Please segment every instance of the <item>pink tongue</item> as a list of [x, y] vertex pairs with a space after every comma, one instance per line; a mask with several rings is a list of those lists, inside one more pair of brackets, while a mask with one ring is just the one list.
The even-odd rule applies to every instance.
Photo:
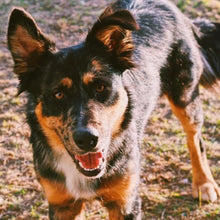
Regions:
[[82, 155], [75, 155], [76, 161], [77, 159], [80, 163], [81, 161], [82, 166], [86, 169], [94, 169], [98, 167], [100, 163], [100, 160], [98, 159], [102, 158], [102, 153], [100, 152], [96, 152], [98, 153], [89, 153]]

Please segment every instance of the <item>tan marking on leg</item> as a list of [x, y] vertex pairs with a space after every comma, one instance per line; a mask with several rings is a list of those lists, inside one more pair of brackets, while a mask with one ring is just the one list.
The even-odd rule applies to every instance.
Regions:
[[[84, 202], [80, 200], [75, 200], [77, 201], [73, 201], [68, 204], [65, 205], [67, 206], [52, 206], [53, 209], [55, 214], [55, 219], [58, 220], [75, 220], [75, 219], [79, 220], [83, 219], [82, 216], [82, 211], [84, 207]], [[80, 218], [77, 218], [78, 217]]]
[[50, 205], [54, 212], [54, 215], [55, 219], [62, 220], [72, 220], [81, 213], [83, 207], [84, 201], [80, 200], [74, 200], [74, 198], [70, 195], [65, 186], [64, 183], [60, 183], [46, 179], [41, 177], [40, 176], [39, 181], [44, 189], [45, 195]]
[[132, 174], [130, 175], [127, 174], [120, 177], [114, 177], [110, 179], [106, 179], [106, 180], [102, 182], [102, 186], [98, 189], [96, 193], [97, 193], [98, 197], [100, 197], [103, 204], [108, 210], [109, 212], [109, 219], [112, 220], [123, 220], [124, 218], [125, 213], [130, 210], [130, 198], [132, 191], [137, 185], [137, 175]]
[[97, 193], [99, 197], [103, 198], [104, 203], [109, 203], [114, 202], [120, 206], [122, 208], [127, 201], [128, 196], [130, 193], [130, 189], [131, 181], [130, 176], [126, 175], [124, 175], [124, 176], [116, 178], [109, 179], [103, 182], [101, 187], [102, 188], [98, 189]]
[[117, 205], [112, 205], [114, 204], [110, 205], [107, 207], [109, 214], [109, 220], [124, 220], [124, 217], [122, 213], [121, 214], [121, 210], [119, 206]]
[[72, 199], [72, 197], [69, 193], [66, 188], [65, 183], [61, 183], [49, 180], [49, 179], [44, 178], [40, 177], [39, 180], [39, 181], [43, 188], [45, 193], [45, 195], [47, 199], [50, 204], [57, 204], [57, 205], [61, 204], [65, 204], [65, 202], [67, 202]]
[[73, 84], [73, 83], [72, 79], [71, 79], [67, 77], [65, 79], [64, 77], [61, 81], [61, 84], [66, 87], [69, 88], [71, 88]]
[[173, 112], [181, 122], [187, 135], [187, 142], [190, 153], [193, 175], [193, 197], [197, 198], [199, 194], [200, 189], [202, 194], [202, 199], [205, 200], [215, 201], [217, 198], [216, 192], [220, 196], [220, 192], [219, 188], [214, 180], [210, 170], [205, 151], [201, 152], [200, 148], [201, 132], [201, 127], [202, 123], [198, 124], [192, 120], [194, 119], [190, 115], [195, 113], [192, 108], [196, 106], [188, 106], [184, 109], [174, 105], [171, 100], [169, 100]]
[[39, 123], [43, 132], [47, 139], [49, 145], [55, 149], [61, 150], [65, 149], [62, 142], [59, 137], [55, 131], [55, 128], [59, 127], [57, 126], [63, 127], [62, 121], [60, 117], [51, 116], [47, 117], [43, 116], [42, 113], [42, 104], [41, 102], [36, 106], [35, 111], [35, 113], [37, 117]]

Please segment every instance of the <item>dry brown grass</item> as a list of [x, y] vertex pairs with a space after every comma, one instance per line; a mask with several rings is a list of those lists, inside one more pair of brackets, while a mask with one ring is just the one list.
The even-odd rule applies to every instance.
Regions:
[[[5, 34], [8, 14], [13, 6], [22, 6], [30, 12], [40, 25], [42, 29], [58, 43], [58, 48], [74, 44], [84, 38], [88, 29], [107, 4], [105, 0], [82, 0], [78, 1], [74, 0], [67, 1], [49, 0], [40, 1], [32, 0], [0, 0], [0, 7], [0, 120], [0, 219], [47, 219], [47, 206], [40, 186], [36, 180], [33, 168], [31, 147], [28, 140], [30, 134], [25, 119], [25, 111], [24, 106], [26, 99], [24, 94], [16, 98], [16, 87], [18, 82], [12, 71], [12, 60], [7, 50]], [[202, 203], [191, 198], [191, 167], [184, 133], [179, 123], [172, 114], [166, 100], [161, 99], [147, 126], [142, 148], [142, 170], [140, 194], [143, 201], [143, 219], [220, 219], [220, 199], [216, 204]], [[205, 124], [203, 131], [205, 142], [208, 148], [208, 155], [211, 167], [216, 180], [220, 185], [220, 120], [219, 116], [220, 106], [220, 96], [202, 90], [202, 97], [205, 114]], [[220, 20], [220, 14], [219, 1], [203, 1], [178, 1], [179, 7], [191, 16], [203, 15], [216, 20]], [[87, 206], [86, 219], [107, 219], [107, 213], [95, 203]]]

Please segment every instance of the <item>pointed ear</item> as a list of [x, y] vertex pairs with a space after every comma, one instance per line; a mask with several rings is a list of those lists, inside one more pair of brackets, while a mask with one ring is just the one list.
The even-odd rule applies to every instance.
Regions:
[[[25, 87], [24, 83], [28, 85], [32, 77], [33, 79], [32, 73], [45, 62], [45, 58], [55, 49], [55, 44], [46, 37], [41, 31], [30, 14], [29, 14], [24, 10], [20, 8], [14, 8], [11, 13], [9, 20], [8, 31], [7, 35], [8, 41], [8, 47], [12, 55], [14, 62], [14, 71], [18, 76], [21, 82], [20, 87]], [[29, 90], [24, 88], [20, 88], [20, 90]]]
[[109, 6], [103, 13], [99, 18], [99, 19], [94, 25], [90, 32], [88, 34], [86, 41], [88, 43], [101, 43], [107, 51], [107, 52], [111, 57], [114, 61], [114, 62], [122, 71], [128, 68], [134, 67], [134, 64], [131, 58], [132, 52], [134, 49], [134, 45], [132, 39], [132, 31], [139, 30], [139, 26], [130, 12], [126, 10], [122, 10], [114, 12], [112, 10]]

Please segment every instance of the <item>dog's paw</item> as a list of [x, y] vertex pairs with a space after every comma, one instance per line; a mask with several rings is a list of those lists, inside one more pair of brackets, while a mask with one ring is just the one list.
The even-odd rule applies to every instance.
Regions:
[[192, 193], [194, 198], [199, 198], [201, 194], [201, 200], [205, 201], [209, 201], [212, 202], [216, 201], [218, 196], [220, 196], [220, 189], [216, 183], [215, 182], [213, 183], [211, 182], [207, 182], [200, 185], [193, 185], [193, 193]]

